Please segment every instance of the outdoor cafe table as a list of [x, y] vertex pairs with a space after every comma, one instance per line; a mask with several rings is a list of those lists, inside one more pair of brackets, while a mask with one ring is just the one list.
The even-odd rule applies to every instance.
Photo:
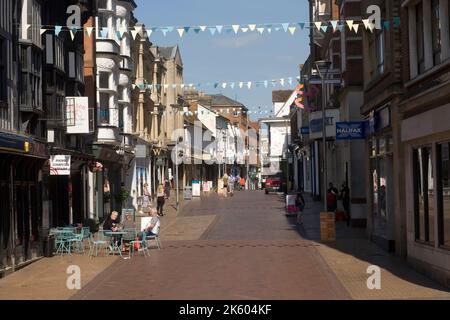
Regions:
[[126, 236], [127, 232], [119, 231], [114, 232], [112, 231], [104, 231], [105, 235], [105, 236], [110, 237], [112, 238], [111, 241], [111, 249], [112, 249], [110, 253], [115, 254], [115, 252], [118, 252], [121, 257], [123, 258], [122, 253], [122, 243], [119, 247], [118, 243], [122, 241], [113, 238], [120, 238], [121, 239], [125, 234]]
[[56, 236], [57, 240], [59, 240], [59, 246], [56, 248], [57, 250], [56, 254], [62, 254], [66, 253], [70, 255], [71, 255], [71, 251], [70, 244], [65, 240], [74, 236], [74, 232], [72, 230], [66, 229], [53, 229], [49, 231], [51, 235], [52, 234]]

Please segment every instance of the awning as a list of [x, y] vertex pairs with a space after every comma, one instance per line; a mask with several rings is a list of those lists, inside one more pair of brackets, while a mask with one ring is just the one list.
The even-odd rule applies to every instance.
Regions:
[[4, 151], [9, 152], [25, 154], [29, 152], [30, 140], [32, 140], [28, 137], [23, 136], [10, 133], [0, 132], [0, 151]]

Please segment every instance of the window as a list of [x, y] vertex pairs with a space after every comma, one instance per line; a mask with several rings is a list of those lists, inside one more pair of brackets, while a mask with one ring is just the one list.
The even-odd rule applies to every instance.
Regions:
[[433, 53], [433, 57], [434, 65], [437, 65], [441, 63], [441, 35], [440, 24], [441, 26], [439, 7], [439, 0], [432, 0], [431, 3], [431, 15], [432, 33]]
[[437, 177], [439, 177], [438, 184], [438, 190], [437, 194], [438, 200], [438, 221], [439, 245], [450, 248], [450, 143], [447, 142], [437, 145], [437, 152], [438, 168]]
[[106, 93], [100, 93], [100, 118], [99, 120], [101, 124], [109, 124], [109, 109], [110, 99], [110, 95]]
[[98, 0], [98, 9], [108, 9], [108, 0]]
[[416, 16], [417, 38], [417, 46], [418, 70], [419, 74], [423, 73], [425, 70], [424, 41], [424, 30], [423, 9], [423, 5], [421, 1], [416, 7]]
[[4, 39], [0, 38], [0, 106], [1, 106], [7, 102], [7, 89], [6, 82], [7, 84], [6, 64], [7, 60], [6, 53], [6, 42]]
[[109, 87], [110, 73], [106, 72], [100, 72], [99, 75], [99, 84], [101, 89], [109, 89]]
[[379, 31], [378, 30], [375, 37], [376, 49], [376, 55], [377, 71], [378, 75], [384, 74], [385, 56], [384, 58], [385, 52], [385, 37], [383, 29]]
[[434, 190], [434, 176], [432, 156], [432, 147], [424, 147], [413, 150], [413, 168], [414, 190], [414, 208], [415, 236], [416, 240], [433, 244], [434, 242], [434, 223], [435, 219]]

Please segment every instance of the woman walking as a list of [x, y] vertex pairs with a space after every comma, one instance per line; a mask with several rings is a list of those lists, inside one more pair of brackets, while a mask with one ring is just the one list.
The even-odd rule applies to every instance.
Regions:
[[157, 211], [159, 216], [164, 216], [163, 209], [165, 202], [165, 196], [164, 187], [161, 183], [158, 187], [157, 192]]

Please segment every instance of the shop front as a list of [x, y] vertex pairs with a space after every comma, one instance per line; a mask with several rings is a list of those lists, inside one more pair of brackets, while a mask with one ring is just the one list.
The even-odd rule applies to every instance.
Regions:
[[42, 252], [40, 237], [42, 228], [42, 168], [49, 157], [44, 143], [28, 137], [6, 133], [0, 133], [0, 253], [0, 277], [21, 267], [41, 256]]
[[391, 252], [395, 252], [395, 199], [394, 166], [394, 138], [391, 123], [391, 108], [389, 104], [373, 112], [372, 112], [369, 119], [370, 131], [370, 135], [368, 139], [368, 145], [369, 155], [368, 159], [369, 167], [369, 202], [368, 231], [371, 239], [385, 249]]

